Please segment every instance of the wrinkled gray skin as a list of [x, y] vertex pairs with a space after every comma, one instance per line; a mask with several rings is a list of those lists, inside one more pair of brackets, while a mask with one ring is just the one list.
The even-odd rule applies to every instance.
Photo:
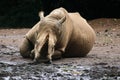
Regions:
[[54, 10], [47, 16], [45, 18], [43, 12], [40, 12], [39, 17], [40, 15], [41, 20], [27, 33], [25, 39], [24, 39], [22, 44], [20, 47], [20, 51], [21, 55], [25, 58], [33, 58], [35, 62], [51, 62], [53, 58], [54, 59], [57, 59], [63, 57], [82, 57], [87, 55], [92, 48], [95, 41], [95, 33], [93, 29], [91, 27], [86, 21], [86, 20], [82, 18], [79, 14], [80, 13], [69, 13], [63, 8], [59, 8]]

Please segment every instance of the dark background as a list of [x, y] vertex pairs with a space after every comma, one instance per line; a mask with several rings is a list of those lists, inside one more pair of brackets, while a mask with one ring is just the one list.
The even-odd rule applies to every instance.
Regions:
[[39, 21], [38, 12], [42, 10], [45, 11], [45, 15], [49, 14], [53, 9], [57, 8], [62, 7], [66, 8], [69, 12], [79, 12], [82, 16], [83, 17], [87, 19], [87, 20], [99, 18], [120, 18], [120, 0], [0, 0], [0, 27], [31, 27]]

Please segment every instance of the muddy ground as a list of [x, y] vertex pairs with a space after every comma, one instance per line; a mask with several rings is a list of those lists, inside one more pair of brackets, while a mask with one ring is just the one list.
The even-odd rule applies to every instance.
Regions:
[[100, 19], [97, 19], [89, 21], [88, 21], [90, 25], [94, 28], [95, 31], [97, 36], [96, 41], [93, 48], [87, 56], [82, 58], [63, 58], [55, 61], [54, 60], [52, 64], [32, 64], [32, 60], [22, 58], [19, 53], [19, 47], [25, 35], [29, 29], [0, 29], [0, 80], [120, 80], [120, 19], [109, 19], [104, 18]]

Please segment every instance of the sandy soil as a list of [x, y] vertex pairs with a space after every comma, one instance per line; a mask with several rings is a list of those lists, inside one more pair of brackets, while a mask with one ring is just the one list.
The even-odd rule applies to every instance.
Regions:
[[[106, 74], [109, 75], [107, 74], [113, 73], [114, 75], [112, 77], [115, 77], [110, 80], [120, 80], [120, 44], [120, 19], [112, 19], [100, 18], [102, 19], [97, 19], [89, 21], [88, 21], [89, 23], [94, 29], [96, 33], [96, 41], [93, 48], [87, 56], [83, 58], [66, 58], [54, 61], [53, 60], [53, 64], [54, 66], [59, 65], [60, 68], [58, 69], [61, 69], [61, 65], [66, 65], [66, 63], [68, 68], [68, 65], [72, 64], [75, 66], [82, 67], [80, 66], [84, 67], [84, 70], [88, 70], [89, 75], [93, 75], [92, 76], [83, 78], [83, 80], [97, 79], [97, 78], [101, 79], [101, 77], [105, 77]], [[30, 30], [28, 29], [0, 29], [0, 63], [1, 65], [5, 64], [12, 65], [21, 65], [31, 63], [32, 61], [27, 59], [23, 59], [19, 54], [19, 47], [23, 39], [25, 34]], [[90, 70], [86, 69], [86, 66], [89, 66]], [[74, 80], [79, 80], [81, 78], [77, 77], [79, 78], [75, 78]], [[103, 74], [104, 71], [109, 72], [107, 73]], [[1, 74], [0, 74], [0, 77], [5, 77]], [[55, 80], [63, 80], [58, 78]], [[95, 71], [99, 71], [98, 74], [96, 74], [97, 72]], [[80, 74], [76, 72], [75, 72], [75, 74]], [[7, 73], [3, 74], [4, 76]], [[58, 74], [59, 76], [62, 74]], [[9, 77], [7, 76], [9, 75], [5, 76], [6, 77]], [[45, 78], [41, 79], [44, 80]], [[74, 79], [70, 78], [71, 79], [73, 80]], [[115, 66], [115, 71], [114, 69]], [[112, 76], [108, 76], [110, 77]], [[117, 79], [116, 77], [117, 75]], [[33, 79], [32, 77], [31, 79]], [[66, 77], [65, 79], [67, 79]], [[92, 67], [94, 68], [91, 68]], [[90, 71], [91, 70], [93, 71]], [[112, 70], [114, 71], [111, 71]], [[116, 72], [118, 73], [115, 73]]]

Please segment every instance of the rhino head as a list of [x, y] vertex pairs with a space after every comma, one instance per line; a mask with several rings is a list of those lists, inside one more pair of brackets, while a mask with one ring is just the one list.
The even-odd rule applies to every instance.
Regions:
[[59, 37], [62, 31], [62, 28], [61, 30], [63, 22], [66, 20], [66, 17], [62, 17], [61, 19], [57, 20], [51, 19], [44, 17], [44, 13], [42, 12], [40, 12], [39, 15], [41, 20], [40, 21], [39, 28], [35, 34], [36, 38], [36, 42], [35, 43], [33, 51], [32, 49], [32, 54], [34, 54], [34, 62], [41, 62], [39, 63], [44, 62], [50, 62], [51, 64], [52, 60], [52, 55], [54, 55], [55, 47]]

